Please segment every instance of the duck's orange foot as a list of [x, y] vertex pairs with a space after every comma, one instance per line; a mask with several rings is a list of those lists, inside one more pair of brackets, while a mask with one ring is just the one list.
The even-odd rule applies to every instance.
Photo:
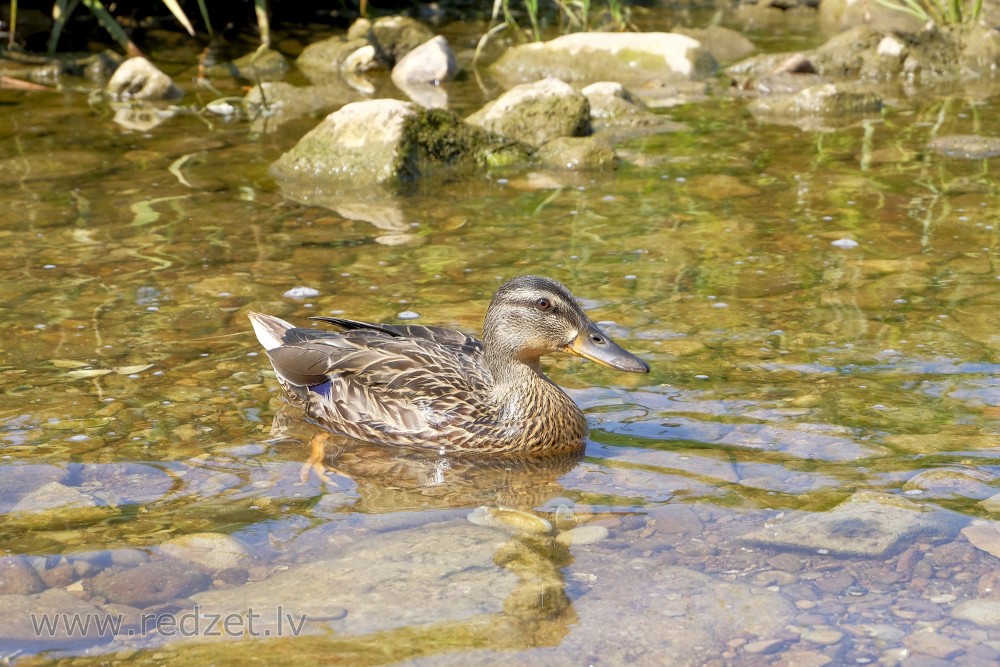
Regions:
[[330, 434], [326, 432], [319, 432], [310, 439], [310, 452], [309, 456], [300, 469], [299, 477], [301, 483], [307, 483], [312, 474], [323, 483], [335, 487], [341, 487], [328, 473], [343, 475], [340, 471], [326, 463], [326, 445], [330, 438]]

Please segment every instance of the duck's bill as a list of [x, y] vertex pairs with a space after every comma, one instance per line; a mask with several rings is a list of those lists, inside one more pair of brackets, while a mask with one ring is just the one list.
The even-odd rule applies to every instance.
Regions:
[[593, 325], [580, 331], [576, 338], [564, 347], [565, 351], [615, 369], [627, 372], [648, 373], [650, 369], [647, 363], [637, 356], [629, 352], [621, 347], [600, 330], [597, 326]]

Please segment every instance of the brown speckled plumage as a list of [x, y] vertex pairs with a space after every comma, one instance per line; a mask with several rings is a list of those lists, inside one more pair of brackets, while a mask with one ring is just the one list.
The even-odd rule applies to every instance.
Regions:
[[432, 449], [450, 453], [488, 453], [553, 454], [578, 449], [588, 430], [583, 413], [563, 391], [542, 374], [538, 357], [551, 351], [567, 351], [628, 372], [649, 372], [646, 363], [616, 345], [593, 324], [563, 285], [547, 278], [524, 276], [506, 282], [494, 296], [486, 315], [482, 342], [461, 332], [435, 327], [373, 324], [338, 318], [315, 318], [337, 326], [339, 331], [297, 328], [274, 316], [250, 313], [255, 333], [269, 356], [280, 383], [292, 402], [303, 406], [308, 417], [330, 431], [359, 440]]

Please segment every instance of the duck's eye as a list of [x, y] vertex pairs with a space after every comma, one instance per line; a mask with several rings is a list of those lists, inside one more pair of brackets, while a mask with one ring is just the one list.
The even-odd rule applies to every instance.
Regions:
[[543, 312], [548, 311], [552, 309], [552, 304], [549, 299], [544, 298], [540, 298], [535, 301], [535, 306], [538, 310]]

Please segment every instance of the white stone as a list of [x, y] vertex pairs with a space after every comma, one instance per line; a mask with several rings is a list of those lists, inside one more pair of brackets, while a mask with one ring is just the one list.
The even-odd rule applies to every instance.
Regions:
[[109, 80], [105, 90], [112, 97], [117, 100], [154, 100], [169, 99], [179, 97], [181, 93], [174, 85], [171, 78], [157, 68], [143, 56], [131, 58], [122, 63]]
[[453, 78], [458, 70], [456, 59], [446, 38], [442, 36], [436, 36], [412, 50], [397, 62], [391, 73], [391, 78], [396, 85], [402, 87], [406, 84], [439, 84]]

